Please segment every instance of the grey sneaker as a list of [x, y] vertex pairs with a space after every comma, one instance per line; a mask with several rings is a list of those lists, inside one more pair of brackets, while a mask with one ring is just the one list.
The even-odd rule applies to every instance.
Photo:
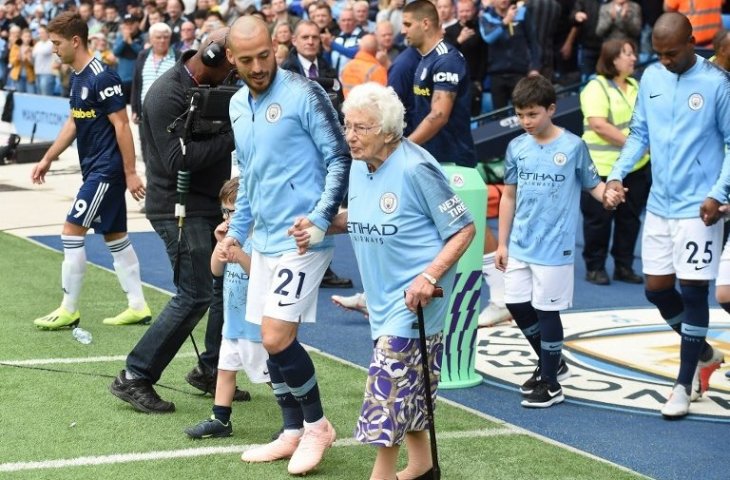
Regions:
[[231, 436], [233, 432], [231, 420], [226, 425], [212, 415], [210, 419], [204, 420], [193, 426], [186, 428], [184, 431], [189, 437], [194, 439], [213, 438], [222, 438]]

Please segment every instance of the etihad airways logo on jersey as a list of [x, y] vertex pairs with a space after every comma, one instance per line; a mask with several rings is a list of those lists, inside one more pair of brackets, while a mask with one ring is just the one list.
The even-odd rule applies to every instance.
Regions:
[[[563, 356], [569, 367], [570, 377], [561, 382], [567, 401], [592, 403], [600, 407], [622, 411], [630, 409], [657, 415], [670, 394], [679, 368], [680, 354], [680, 337], [667, 326], [655, 308], [561, 313], [564, 330]], [[512, 323], [479, 329], [477, 335], [476, 371], [488, 377], [489, 382], [514, 391], [515, 403], [521, 398], [517, 388], [534, 372], [537, 357], [519, 329]], [[701, 398], [690, 405], [690, 416], [730, 423], [730, 385], [725, 378], [723, 369], [710, 377], [710, 388]], [[707, 340], [714, 348], [730, 353], [730, 318], [722, 309], [711, 309]]]
[[519, 179], [524, 181], [541, 182], [564, 182], [566, 178], [565, 175], [526, 171], [521, 169], [518, 173]]
[[96, 118], [96, 113], [94, 109], [85, 110], [78, 108], [71, 108], [72, 117], [75, 119], [92, 119]]
[[104, 100], [115, 95], [123, 96], [122, 87], [121, 85], [113, 85], [115, 86], [108, 87], [103, 90], [99, 93], [101, 100]]
[[374, 224], [358, 222], [347, 222], [347, 230], [350, 235], [350, 239], [354, 241], [369, 243], [373, 243], [384, 244], [384, 238], [398, 234], [398, 227], [393, 224]]

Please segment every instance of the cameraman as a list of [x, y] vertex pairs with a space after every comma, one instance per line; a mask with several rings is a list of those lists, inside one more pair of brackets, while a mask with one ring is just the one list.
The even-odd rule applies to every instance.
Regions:
[[[224, 54], [228, 28], [211, 31], [201, 51], [185, 51], [178, 63], [152, 83], [144, 102], [141, 127], [147, 140], [143, 145], [148, 187], [146, 215], [165, 245], [172, 265], [176, 272], [176, 293], [127, 357], [126, 367], [113, 382], [110, 389], [113, 394], [134, 406], [137, 410], [149, 413], [174, 412], [174, 404], [161, 399], [152, 387], [209, 307], [213, 296], [213, 279], [210, 268], [210, 259], [215, 243], [214, 232], [221, 219], [218, 193], [224, 182], [230, 177], [232, 152], [234, 148], [233, 137], [230, 131], [213, 135], [201, 135], [184, 130], [191, 125], [185, 119], [191, 102], [185, 98], [188, 89], [201, 85], [217, 86], [225, 80], [233, 69]], [[209, 321], [206, 336], [206, 351], [200, 359], [206, 365], [199, 365], [188, 376], [215, 375], [222, 326]], [[186, 203], [187, 213], [181, 233], [175, 216], [175, 205], [178, 199], [177, 178], [180, 170], [191, 171], [190, 187]], [[186, 155], [182, 153], [181, 138], [187, 138]], [[182, 243], [178, 245], [178, 234], [182, 233]]]

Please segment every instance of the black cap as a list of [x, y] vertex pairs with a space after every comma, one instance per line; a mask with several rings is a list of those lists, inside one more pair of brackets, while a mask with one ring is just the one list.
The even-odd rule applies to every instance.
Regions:
[[129, 14], [125, 14], [123, 18], [123, 22], [137, 22], [141, 21], [141, 18], [138, 16], [133, 14], [127, 13]]

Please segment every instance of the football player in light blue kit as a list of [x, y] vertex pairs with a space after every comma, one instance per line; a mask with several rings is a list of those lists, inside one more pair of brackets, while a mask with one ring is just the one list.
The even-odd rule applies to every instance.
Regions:
[[[319, 285], [332, 257], [334, 242], [323, 237], [344, 196], [351, 159], [336, 113], [323, 89], [303, 76], [277, 68], [271, 38], [265, 23], [256, 17], [243, 16], [232, 25], [226, 54], [245, 84], [230, 101], [230, 109], [241, 183], [228, 235], [221, 243], [224, 247], [242, 243], [253, 225], [251, 268], [246, 315], [248, 321], [261, 324], [262, 339], [269, 356], [269, 374], [284, 417], [284, 432], [272, 443], [243, 452], [242, 459], [249, 462], [262, 462], [290, 458], [288, 470], [292, 474], [303, 474], [315, 468], [335, 439], [335, 430], [324, 415], [316, 376], [312, 360], [297, 339], [298, 323], [315, 321]], [[286, 232], [296, 224], [314, 233], [320, 241], [305, 255], [298, 255], [294, 241]]]
[[[607, 190], [623, 196], [622, 180], [647, 147], [651, 147], [653, 183], [650, 190], [642, 241], [643, 270], [646, 276], [646, 297], [654, 305], [671, 328], [681, 335], [680, 368], [672, 393], [660, 412], [668, 419], [687, 415], [690, 402], [700, 397], [708, 388], [710, 375], [724, 360], [721, 352], [712, 348], [705, 339], [709, 323], [708, 283], [717, 276], [722, 244], [722, 225], [718, 222], [720, 204], [726, 202], [730, 185], [730, 156], [724, 148], [730, 143], [730, 78], [726, 72], [694, 53], [694, 39], [689, 21], [680, 13], [666, 13], [656, 21], [651, 42], [660, 62], [647, 68], [643, 76], [626, 144], [607, 179]], [[674, 287], [678, 277], [680, 292]]]
[[585, 144], [581, 138], [554, 125], [551, 120], [556, 108], [555, 89], [543, 76], [521, 78], [513, 92], [515, 109], [525, 133], [511, 141], [507, 149], [505, 161], [505, 187], [500, 204], [499, 221], [499, 244], [495, 256], [496, 267], [505, 272], [505, 302], [514, 319], [539, 358], [538, 365], [533, 374], [521, 387], [523, 407], [544, 408], [565, 401], [560, 382], [570, 375], [562, 356], [563, 329], [559, 312], [572, 306], [573, 292], [575, 240], [578, 222], [581, 189], [588, 190], [594, 198], [602, 200], [605, 186], [598, 175]]

